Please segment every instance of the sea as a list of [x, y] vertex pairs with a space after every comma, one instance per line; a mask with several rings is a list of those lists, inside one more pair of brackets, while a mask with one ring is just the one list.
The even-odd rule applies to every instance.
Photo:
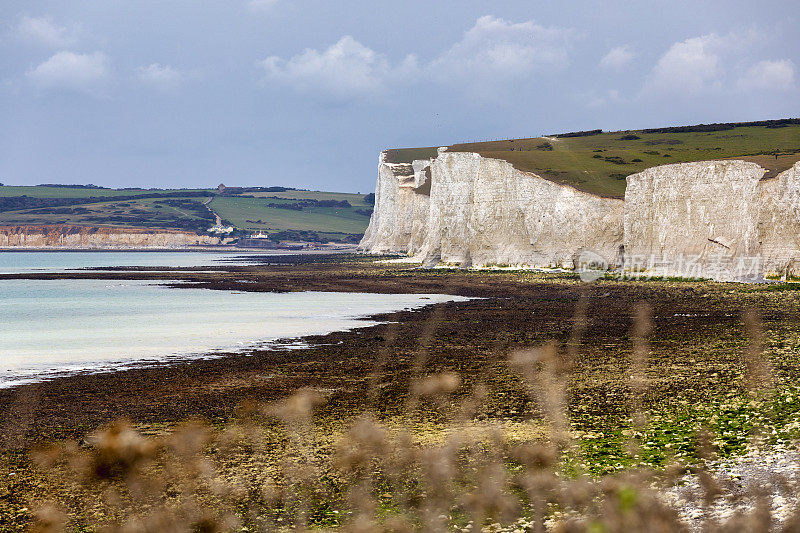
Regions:
[[[378, 323], [364, 318], [378, 314], [417, 308], [440, 302], [465, 300], [461, 297], [438, 294], [388, 294], [321, 292], [268, 293], [167, 287], [167, 281], [67, 279], [49, 280], [0, 279], [0, 389], [86, 372], [106, 372], [187, 359], [215, 357], [222, 353], [236, 352], [245, 357], [255, 349], [305, 348], [301, 337], [370, 326]], [[107, 267], [208, 267], [247, 263], [252, 255], [243, 256], [232, 253], [197, 252], [19, 252], [0, 252], [0, 273], [56, 272]]]

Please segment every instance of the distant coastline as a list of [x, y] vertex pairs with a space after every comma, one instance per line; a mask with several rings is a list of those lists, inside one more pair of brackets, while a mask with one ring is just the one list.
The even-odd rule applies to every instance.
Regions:
[[180, 247], [95, 247], [90, 248], [49, 246], [39, 247], [11, 246], [0, 246], [0, 252], [177, 252], [225, 252], [229, 253], [248, 252], [253, 252], [300, 255], [340, 253], [355, 253], [357, 249], [356, 245], [322, 244], [314, 243], [312, 247], [301, 249], [283, 248], [243, 247], [231, 245], [196, 245]]

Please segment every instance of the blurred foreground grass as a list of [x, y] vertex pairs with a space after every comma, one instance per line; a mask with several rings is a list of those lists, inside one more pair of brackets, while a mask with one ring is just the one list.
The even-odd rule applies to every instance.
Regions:
[[[450, 372], [426, 374], [427, 343], [436, 324], [423, 331], [403, 412], [387, 418], [369, 410], [346, 419], [330, 416], [324, 409], [327, 390], [306, 388], [272, 405], [243, 404], [231, 421], [213, 426], [191, 421], [176, 427], [134, 426], [121, 421], [99, 430], [83, 442], [59, 443], [33, 452], [36, 470], [14, 468], [26, 459], [6, 453], [0, 473], [5, 481], [18, 475], [29, 476], [28, 506], [14, 511], [27, 518], [5, 516], [0, 524], [11, 531], [28, 527], [34, 531], [238, 531], [341, 528], [358, 531], [500, 531], [679, 531], [687, 528], [676, 509], [660, 493], [693, 471], [702, 482], [704, 507], [721, 495], [720, 485], [707, 466], [712, 459], [740, 455], [749, 446], [790, 445], [800, 436], [800, 387], [781, 372], [797, 355], [798, 338], [789, 332], [763, 331], [754, 313], [744, 314], [747, 339], [740, 347], [740, 365], [731, 368], [730, 385], [703, 402], [690, 403], [679, 395], [645, 408], [647, 396], [660, 386], [656, 352], [648, 341], [651, 329], [648, 306], [637, 307], [623, 382], [631, 393], [620, 397], [622, 415], [599, 417], [589, 409], [569, 408], [586, 312], [579, 302], [568, 341], [511, 351], [506, 365], [530, 400], [529, 411], [520, 417], [491, 417], [488, 406], [497, 400], [485, 382]], [[720, 523], [708, 515], [694, 526], [709, 531], [796, 530], [800, 515], [777, 526], [766, 505], [754, 505], [750, 511]], [[762, 502], [767, 493], [743, 495]]]

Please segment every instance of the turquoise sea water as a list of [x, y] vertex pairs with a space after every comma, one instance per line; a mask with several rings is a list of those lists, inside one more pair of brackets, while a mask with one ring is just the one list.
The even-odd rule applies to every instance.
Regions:
[[[360, 317], [464, 298], [442, 295], [339, 293], [304, 292], [296, 293], [253, 293], [199, 289], [178, 289], [144, 281], [71, 280], [0, 280], [0, 388], [86, 371], [104, 371], [177, 358], [209, 357], [216, 351], [246, 351], [255, 347], [268, 348], [283, 340], [373, 325]], [[187, 266], [195, 260], [172, 254], [173, 262]], [[51, 261], [47, 268], [57, 269], [64, 266]], [[70, 261], [74, 268], [78, 258], [72, 255]], [[137, 257], [133, 264], [142, 265]]]

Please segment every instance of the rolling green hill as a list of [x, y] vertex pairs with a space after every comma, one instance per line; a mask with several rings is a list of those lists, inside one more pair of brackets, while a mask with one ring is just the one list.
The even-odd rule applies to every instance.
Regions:
[[216, 214], [226, 223], [244, 232], [253, 231], [274, 235], [276, 239], [293, 239], [356, 242], [366, 229], [372, 208], [361, 194], [295, 190], [289, 189], [227, 188], [223, 191], [204, 189], [169, 190], [149, 189], [108, 189], [70, 186], [0, 186], [0, 225], [33, 225], [56, 224], [177, 229], [204, 233], [216, 223]]
[[[282, 198], [270, 193], [268, 197], [241, 197], [217, 196], [209, 204], [213, 211], [235, 227], [250, 230], [256, 230], [267, 233], [292, 231], [296, 232], [316, 232], [322, 239], [339, 240], [356, 240], [348, 237], [363, 234], [368, 224], [372, 206], [365, 203], [363, 195], [301, 191], [287, 191]], [[299, 233], [294, 238], [304, 238]], [[327, 205], [336, 203], [341, 205]], [[288, 233], [286, 237], [293, 237]]]
[[177, 229], [200, 232], [204, 232], [215, 223], [215, 218], [202, 204], [209, 198], [179, 198], [152, 198], [137, 200], [95, 202], [70, 206], [45, 207], [30, 209], [0, 211], [0, 225], [23, 225], [70, 224], [92, 226], [108, 226]]
[[[746, 123], [703, 125], [614, 132], [588, 131], [541, 137], [449, 145], [448, 151], [461, 152], [476, 152], [484, 156], [508, 161], [520, 170], [535, 173], [545, 178], [602, 196], [623, 197], [625, 188], [625, 177], [650, 167], [672, 163], [731, 158], [753, 161], [768, 169], [770, 176], [787, 169], [800, 159], [800, 118]], [[436, 147], [387, 150], [387, 161], [393, 163], [409, 163], [415, 159], [423, 159], [436, 156]]]

